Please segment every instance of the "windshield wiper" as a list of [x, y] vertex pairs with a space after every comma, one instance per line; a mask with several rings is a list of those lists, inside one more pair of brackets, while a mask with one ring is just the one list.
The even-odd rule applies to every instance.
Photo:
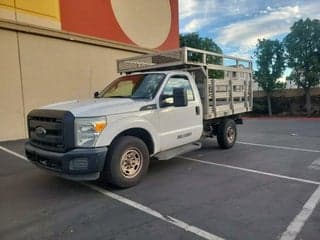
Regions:
[[130, 98], [135, 99], [151, 99], [151, 97], [143, 96], [133, 96]]
[[131, 98], [128, 96], [110, 96], [107, 98]]

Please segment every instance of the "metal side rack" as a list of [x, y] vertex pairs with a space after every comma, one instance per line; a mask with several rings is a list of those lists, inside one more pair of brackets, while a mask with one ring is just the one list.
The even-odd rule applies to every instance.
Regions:
[[253, 100], [252, 83], [252, 62], [249, 60], [196, 49], [187, 47], [156, 53], [144, 55], [118, 60], [117, 65], [118, 73], [124, 73], [129, 74], [135, 72], [158, 71], [168, 71], [172, 70], [177, 71], [189, 71], [193, 76], [197, 85], [202, 101], [204, 118], [205, 120], [243, 113], [245, 112], [252, 111]]

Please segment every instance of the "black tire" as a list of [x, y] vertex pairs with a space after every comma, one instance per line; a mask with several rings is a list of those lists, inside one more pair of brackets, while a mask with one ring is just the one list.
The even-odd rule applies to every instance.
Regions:
[[218, 127], [217, 132], [217, 140], [220, 147], [220, 148], [224, 149], [228, 149], [232, 147], [235, 143], [236, 142], [237, 134], [236, 124], [234, 120], [230, 119], [226, 119], [222, 120]]
[[[149, 165], [149, 152], [147, 147], [145, 143], [140, 139], [136, 137], [130, 136], [124, 136], [115, 140], [112, 144], [108, 152], [106, 162], [102, 173], [101, 180], [106, 184], [110, 184], [116, 187], [122, 188], [126, 188], [134, 186], [138, 184], [146, 173], [148, 169]], [[136, 165], [131, 163], [130, 161], [136, 161], [140, 157], [140, 166], [135, 169]], [[135, 172], [135, 175], [130, 173]], [[123, 166], [127, 164], [127, 167]]]

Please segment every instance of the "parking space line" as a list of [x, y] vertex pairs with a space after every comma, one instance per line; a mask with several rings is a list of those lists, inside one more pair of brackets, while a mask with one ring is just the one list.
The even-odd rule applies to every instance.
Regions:
[[[186, 231], [208, 240], [224, 240], [224, 239], [197, 227], [186, 223], [180, 220], [170, 216], [166, 215], [166, 216], [148, 207], [124, 197], [102, 188], [88, 183], [82, 182], [78, 182], [81, 184], [91, 189], [117, 201], [123, 203], [127, 205], [143, 212], [157, 218], [174, 225]], [[0, 145], [0, 149], [21, 159], [26, 161], [30, 161], [26, 157], [20, 154], [10, 150], [1, 146]]]
[[180, 156], [179, 155], [178, 159], [182, 159], [195, 162], [211, 165], [227, 168], [237, 170], [253, 173], [263, 175], [280, 178], [283, 179], [295, 181], [305, 183], [320, 185], [320, 182], [316, 181], [309, 180], [305, 179], [292, 177], [283, 175], [266, 172], [261, 171], [257, 170], [239, 167], [234, 166], [225, 164], [221, 164], [202, 160], [188, 157]]
[[287, 150], [300, 151], [305, 152], [320, 153], [320, 150], [310, 149], [300, 148], [284, 146], [271, 145], [265, 144], [251, 143], [249, 142], [237, 141], [237, 143], [245, 145], [249, 145], [262, 147], [278, 149]]
[[280, 240], [292, 240], [296, 239], [296, 238], [301, 231], [306, 222], [311, 215], [312, 213], [315, 209], [320, 200], [320, 186], [319, 186], [307, 201], [304, 205], [302, 209], [299, 213], [290, 224], [287, 228], [286, 230], [281, 236]]
[[4, 151], [17, 157], [26, 161], [29, 161], [26, 157], [13, 151], [11, 151], [11, 150], [4, 147], [0, 146], [0, 149]]
[[160, 219], [164, 221], [172, 224], [187, 231], [195, 234], [205, 239], [219, 240], [223, 240], [223, 238], [221, 238], [197, 227], [188, 224], [178, 219], [174, 218], [170, 216], [165, 216], [158, 212], [152, 209], [141, 204], [126, 198], [114, 193], [102, 188], [95, 185], [90, 184], [86, 183], [81, 183], [84, 185], [100, 193], [113, 199], [123, 203], [141, 211], [148, 214]]

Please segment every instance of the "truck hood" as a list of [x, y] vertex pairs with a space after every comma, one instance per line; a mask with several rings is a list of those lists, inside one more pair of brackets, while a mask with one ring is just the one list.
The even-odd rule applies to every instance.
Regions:
[[132, 99], [101, 98], [98, 99], [74, 100], [52, 104], [43, 107], [40, 109], [44, 109], [61, 110], [70, 111], [74, 116], [79, 117], [104, 116], [109, 115], [118, 114], [139, 111], [141, 107], [150, 104], [150, 100]]

